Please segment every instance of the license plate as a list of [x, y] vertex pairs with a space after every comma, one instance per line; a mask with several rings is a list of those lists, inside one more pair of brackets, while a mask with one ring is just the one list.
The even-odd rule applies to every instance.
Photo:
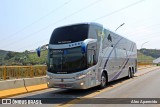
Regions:
[[60, 86], [59, 84], [60, 88], [65, 88], [67, 86], [64, 84], [60, 84]]

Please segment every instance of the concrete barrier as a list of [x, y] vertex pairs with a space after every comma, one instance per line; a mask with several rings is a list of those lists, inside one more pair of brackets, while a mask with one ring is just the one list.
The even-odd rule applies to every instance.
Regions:
[[28, 92], [32, 92], [34, 91], [46, 89], [48, 88], [47, 85], [46, 76], [42, 77], [28, 78], [21, 79], [11, 80], [0, 81], [0, 98], [5, 98], [16, 95], [23, 94]]
[[12, 89], [17, 88], [24, 87], [24, 83], [23, 79], [18, 79], [14, 80], [10, 80], [0, 81], [0, 92], [1, 90]]
[[32, 78], [24, 78], [25, 84], [25, 86], [30, 86], [42, 84], [46, 84], [47, 83], [46, 76], [42, 77], [38, 77]]

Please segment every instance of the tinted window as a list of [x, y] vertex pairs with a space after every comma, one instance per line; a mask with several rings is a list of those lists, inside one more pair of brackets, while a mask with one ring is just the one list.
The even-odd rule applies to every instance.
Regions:
[[86, 24], [78, 24], [80, 25], [75, 25], [71, 26], [61, 27], [54, 30], [51, 36], [50, 43], [51, 44], [62, 44], [75, 42], [82, 41], [86, 39], [87, 39], [88, 35], [88, 26], [90, 25]]
[[81, 47], [78, 47], [69, 49], [55, 50], [50, 50], [50, 54], [49, 63], [48, 71], [54, 73], [71, 73], [78, 72], [87, 68], [87, 64], [85, 63], [87, 63], [86, 59], [87, 59], [85, 54], [82, 54], [81, 49]]

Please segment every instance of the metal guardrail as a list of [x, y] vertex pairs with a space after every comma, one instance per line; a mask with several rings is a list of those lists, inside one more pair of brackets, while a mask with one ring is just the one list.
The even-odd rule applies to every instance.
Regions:
[[48, 67], [44, 66], [0, 66], [0, 80], [12, 79], [27, 78], [37, 77], [46, 75], [46, 68]]

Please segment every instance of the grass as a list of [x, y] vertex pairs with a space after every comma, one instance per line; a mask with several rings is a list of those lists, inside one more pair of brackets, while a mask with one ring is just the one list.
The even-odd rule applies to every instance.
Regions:
[[144, 63], [145, 62], [152, 63], [155, 58], [154, 58], [150, 56], [145, 55], [142, 53], [138, 52], [137, 56], [138, 58], [138, 62], [140, 62]]

